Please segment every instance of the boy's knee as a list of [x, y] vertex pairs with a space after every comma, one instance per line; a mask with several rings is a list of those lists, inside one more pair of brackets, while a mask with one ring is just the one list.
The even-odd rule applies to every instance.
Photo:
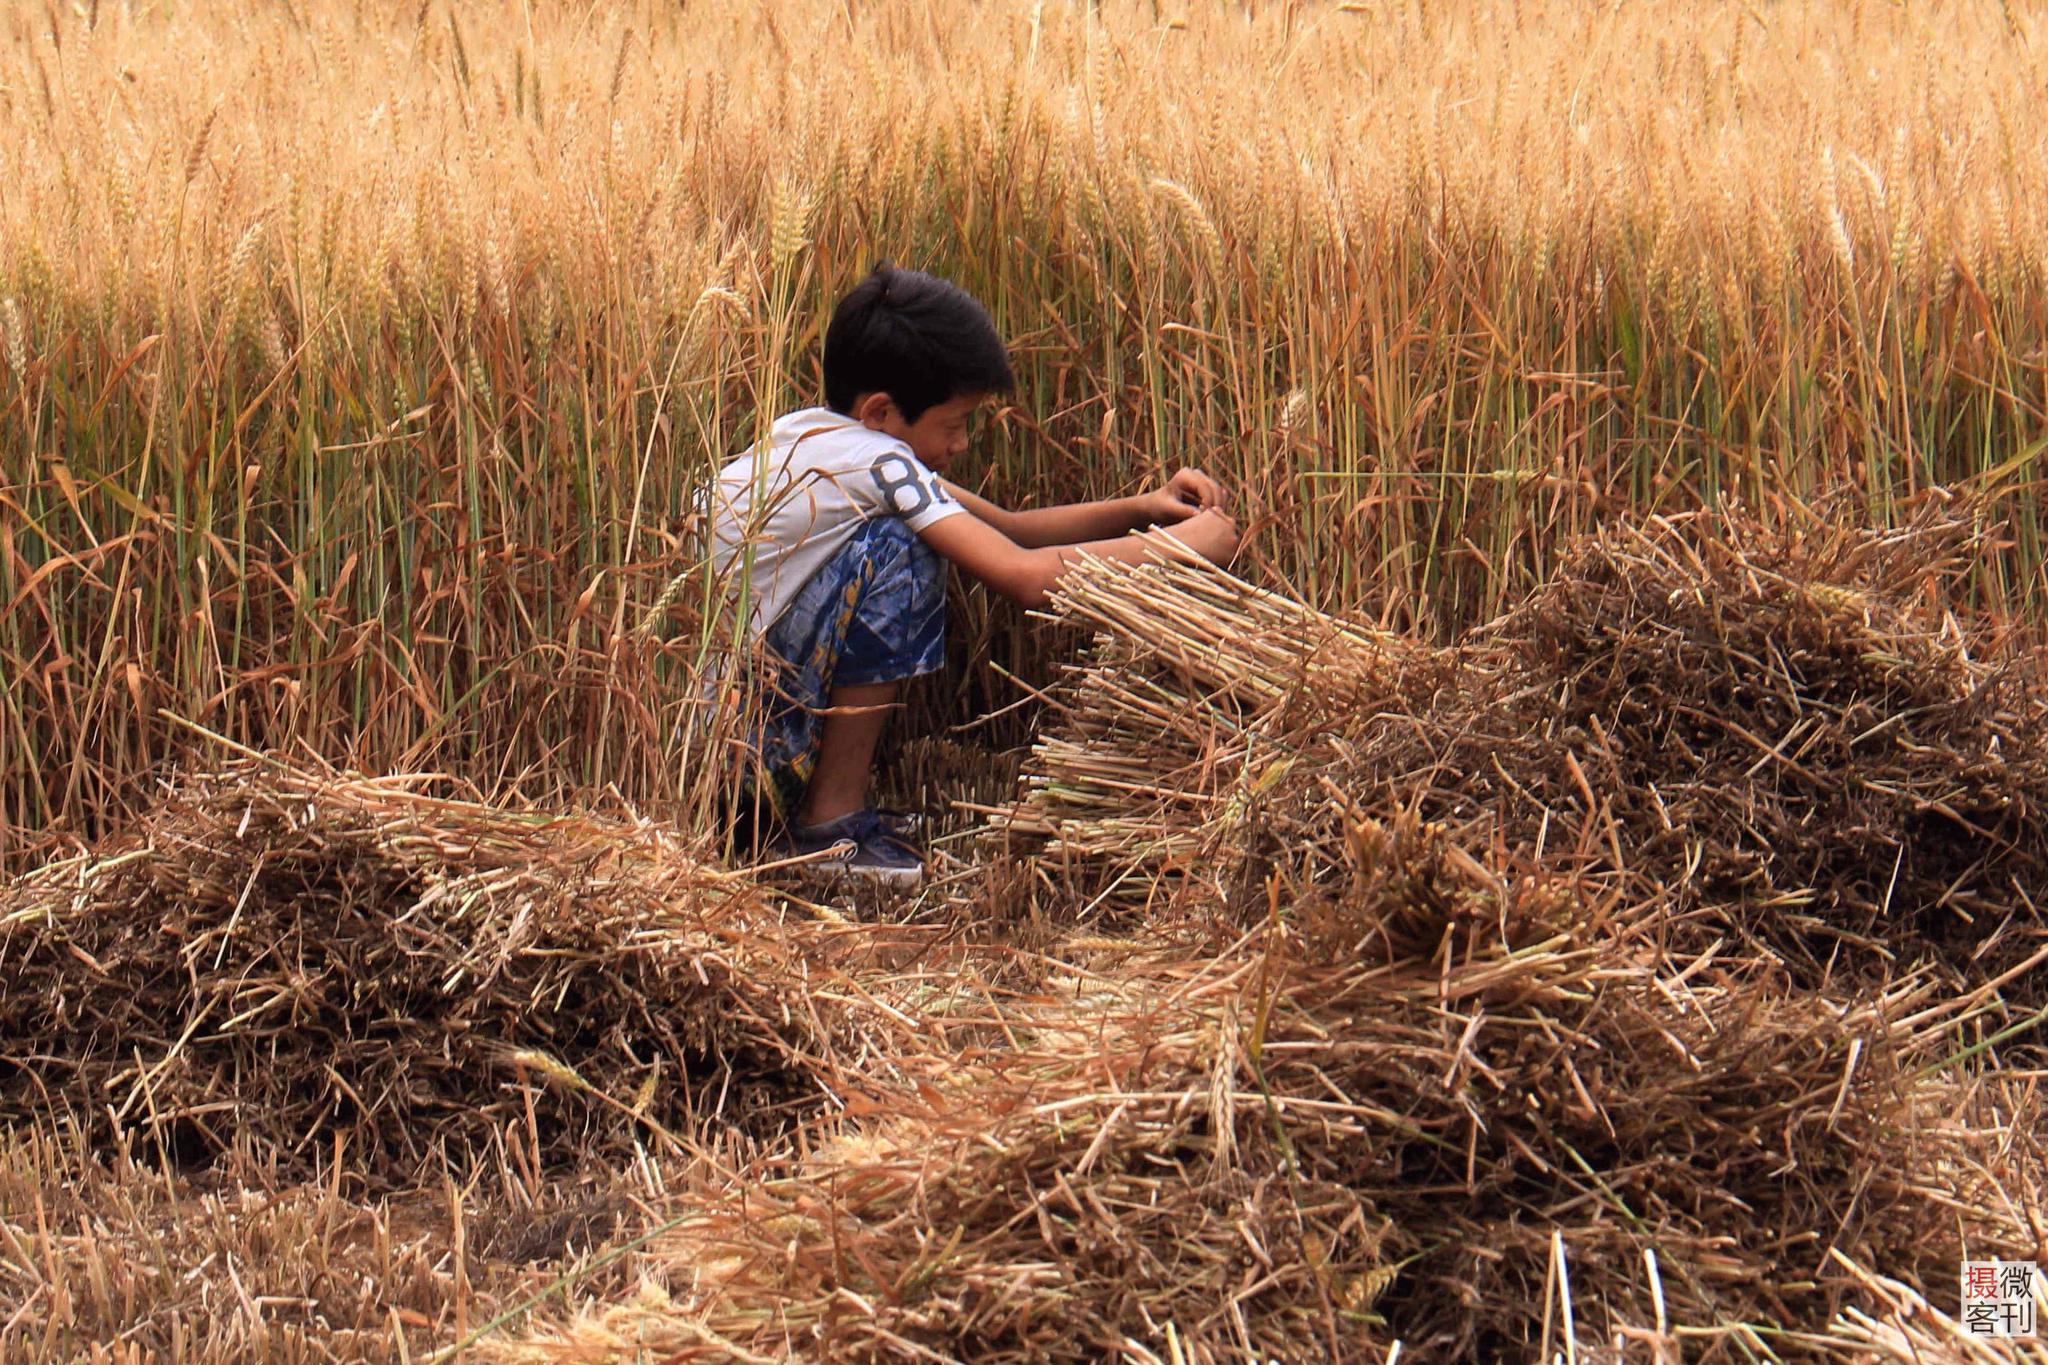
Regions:
[[834, 675], [834, 684], [861, 684], [904, 679], [935, 670], [944, 664], [945, 581], [943, 560], [897, 518], [872, 521], [861, 533], [866, 582], [847, 623], [844, 643]]

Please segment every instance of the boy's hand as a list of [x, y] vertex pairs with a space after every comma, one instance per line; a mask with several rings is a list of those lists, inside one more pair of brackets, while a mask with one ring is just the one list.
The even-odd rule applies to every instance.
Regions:
[[1228, 501], [1220, 484], [1199, 470], [1181, 469], [1172, 475], [1162, 489], [1145, 496], [1146, 514], [1150, 520], [1162, 525], [1171, 525], [1185, 521], [1203, 511], [1223, 508]]

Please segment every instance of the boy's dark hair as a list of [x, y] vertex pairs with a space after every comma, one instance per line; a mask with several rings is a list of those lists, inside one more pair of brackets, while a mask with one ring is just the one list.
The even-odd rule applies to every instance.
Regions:
[[848, 415], [861, 394], [886, 392], [907, 422], [916, 422], [928, 409], [962, 395], [1007, 392], [1015, 383], [1004, 344], [983, 306], [958, 285], [922, 272], [898, 269], [884, 261], [838, 304], [824, 338], [823, 371], [826, 400], [831, 409]]

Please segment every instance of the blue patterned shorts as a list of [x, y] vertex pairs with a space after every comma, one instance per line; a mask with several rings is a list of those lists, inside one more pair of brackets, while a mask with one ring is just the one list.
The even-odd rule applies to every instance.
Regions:
[[942, 561], [900, 518], [884, 516], [866, 521], [840, 551], [806, 583], [764, 637], [771, 654], [783, 662], [768, 690], [760, 744], [761, 792], [783, 818], [794, 812], [811, 776], [825, 706], [834, 687], [904, 680], [941, 669], [945, 661], [945, 579]]

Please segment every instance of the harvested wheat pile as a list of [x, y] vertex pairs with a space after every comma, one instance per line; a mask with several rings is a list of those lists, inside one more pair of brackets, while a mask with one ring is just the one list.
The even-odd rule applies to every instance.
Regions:
[[1663, 933], [1690, 919], [1739, 938], [1808, 982], [1844, 965], [1884, 973], [1893, 958], [1934, 955], [1961, 981], [2011, 974], [2022, 999], [2039, 993], [2023, 979], [2042, 950], [2048, 886], [2048, 723], [2040, 656], [1993, 648], [1940, 605], [1943, 573], [1974, 541], [1967, 521], [1933, 514], [1898, 532], [1857, 529], [1822, 520], [1781, 531], [1726, 511], [1615, 529], [1583, 543], [1533, 599], [1455, 651], [1392, 642], [1187, 565], [1094, 565], [1068, 578], [1059, 607], [1100, 630], [1093, 653], [1053, 698], [1056, 723], [1027, 766], [1028, 792], [1003, 823], [1103, 891], [1075, 904], [1161, 902], [1194, 883], [1204, 904], [1250, 906], [1277, 867], [1295, 889], [1319, 885], [1337, 862], [1353, 815], [1410, 812], [1447, 823], [1475, 850], [1501, 844], [1517, 862], [1663, 907]]
[[707, 1123], [753, 1130], [780, 1128], [819, 1096], [811, 1068], [850, 1017], [802, 987], [824, 952], [796, 941], [821, 926], [795, 923], [748, 880], [701, 863], [685, 843], [659, 827], [579, 816], [524, 815], [424, 794], [409, 783], [295, 770], [266, 760], [191, 781], [172, 792], [138, 828], [87, 856], [51, 864], [0, 889], [0, 1119], [70, 1116], [84, 1127], [138, 1128], [176, 1159], [206, 1158], [245, 1143], [288, 1161], [329, 1153], [340, 1134], [357, 1169], [401, 1176], [440, 1154], [462, 1159], [493, 1148], [517, 1161], [581, 1161], [639, 1139], [657, 1144], [699, 1134]]
[[1114, 969], [1071, 969], [1041, 992], [923, 1021], [924, 1052], [902, 1054], [833, 1135], [791, 1166], [751, 1171], [675, 1212], [638, 1298], [493, 1348], [506, 1359], [579, 1361], [720, 1350], [741, 1358], [1043, 1360], [1383, 1359], [1396, 1340], [1425, 1359], [1522, 1359], [1565, 1340], [1677, 1344], [1682, 1330], [1711, 1357], [1790, 1332], [1819, 1335], [1867, 1293], [1830, 1250], [1925, 1286], [1948, 1280], [1962, 1251], [2031, 1246], [2032, 1103], [1992, 1122], [1990, 1098], [1942, 1070], [1924, 987], [1852, 1004], [1768, 989], [1710, 959], [1662, 964], [1617, 942], [1616, 925], [1552, 884], [1503, 885], [1431, 828], [1363, 826], [1353, 844], [1412, 891], [1395, 926], [1381, 901], [1338, 898], [1300, 934], [1279, 918], [1214, 957], [1120, 955], [1113, 940], [1077, 940], [1069, 950], [1117, 959]]
[[1564, 883], [1481, 865], [1439, 826], [1360, 819], [1348, 831], [1342, 889], [1303, 908], [1294, 1018], [1274, 1017], [1262, 1080], [1276, 1094], [1344, 1093], [1407, 1124], [1351, 1151], [1358, 1164], [1322, 1173], [1363, 1196], [1404, 1233], [1391, 1246], [1410, 1261], [1383, 1299], [1383, 1312], [1408, 1343], [1458, 1358], [1527, 1357], [1542, 1335], [1563, 1334], [1561, 1282], [1569, 1266], [1578, 1319], [1597, 1342], [1661, 1337], [1660, 1322], [1739, 1335], [1737, 1322], [1818, 1332], [1858, 1289], [1825, 1255], [1831, 1247], [1927, 1287], [1948, 1282], [1965, 1246], [2031, 1247], [2039, 1236], [2026, 1211], [2039, 1196], [2038, 1105], [2021, 1093], [2016, 1113], [1945, 1069], [1957, 1001], [1918, 981], [1856, 999], [1835, 999], [1707, 954], [1667, 955], [1631, 919], [1643, 912], [1583, 902]]
[[1943, 946], [1953, 958], [2010, 965], [2023, 945], [2039, 946], [2048, 880], [2048, 720], [2040, 658], [1997, 650], [1947, 608], [1943, 582], [1983, 541], [1966, 516], [1934, 512], [1897, 531], [1872, 530], [1814, 513], [1776, 529], [1736, 514], [1703, 514], [1607, 532], [1584, 545], [1543, 591], [1498, 626], [1525, 678], [1550, 684], [1534, 708], [1577, 760], [1618, 826], [1634, 871], [1708, 901], [1773, 912], [1744, 918], [1776, 950], [1817, 965], [1842, 947], [1917, 939]]

